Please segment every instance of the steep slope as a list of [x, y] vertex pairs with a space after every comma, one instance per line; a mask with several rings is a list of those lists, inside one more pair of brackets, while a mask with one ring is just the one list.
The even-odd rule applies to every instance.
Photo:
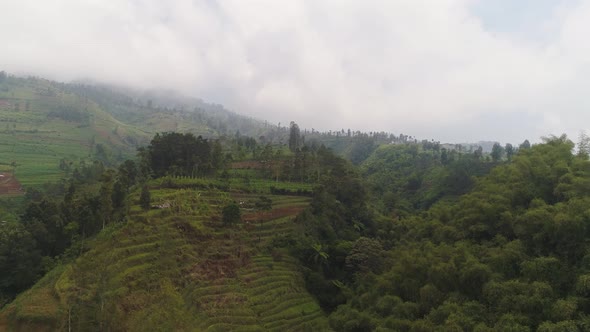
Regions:
[[[273, 241], [278, 235], [290, 233], [295, 226], [293, 222], [294, 216], [309, 204], [309, 198], [292, 196], [269, 196], [273, 202], [272, 211], [255, 211], [256, 195], [224, 192], [215, 189], [204, 191], [193, 189], [158, 189], [154, 183], [151, 191], [153, 203], [164, 208], [141, 211], [137, 205], [131, 207], [129, 222], [102, 232], [90, 245], [91, 249], [72, 264], [55, 269], [31, 289], [21, 295], [0, 313], [0, 329], [18, 330], [108, 330], [143, 331], [147, 330], [258, 331], [309, 331], [327, 330], [327, 320], [316, 301], [305, 289], [302, 275], [297, 262], [285, 252], [274, 248]], [[224, 225], [221, 221], [221, 208], [234, 200], [242, 206], [242, 222], [234, 225]]]

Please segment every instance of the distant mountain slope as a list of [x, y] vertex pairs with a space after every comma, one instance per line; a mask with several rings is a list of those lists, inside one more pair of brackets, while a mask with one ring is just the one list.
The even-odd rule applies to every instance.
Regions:
[[233, 135], [236, 131], [253, 136], [264, 134], [264, 123], [228, 111], [219, 105], [210, 105], [198, 100], [181, 97], [172, 93], [158, 92], [135, 92], [131, 90], [101, 85], [67, 84], [36, 78], [23, 78], [0, 75], [0, 171], [14, 173], [23, 186], [35, 186], [61, 178], [71, 165], [83, 160], [90, 161], [98, 159], [108, 164], [132, 156], [138, 146], [145, 145], [156, 132], [175, 131], [188, 132], [209, 137], [217, 137], [228, 134]]

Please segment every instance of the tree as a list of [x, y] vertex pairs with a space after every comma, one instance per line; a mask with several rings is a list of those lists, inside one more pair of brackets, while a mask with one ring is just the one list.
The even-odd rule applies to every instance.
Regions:
[[531, 145], [527, 138], [519, 147], [519, 149], [530, 149], [531, 147]]
[[133, 160], [127, 160], [118, 167], [117, 179], [127, 192], [131, 186], [135, 184], [139, 176], [138, 168]]
[[360, 237], [354, 244], [351, 251], [346, 258], [345, 261], [347, 268], [353, 271], [362, 271], [360, 272], [372, 271], [376, 273], [380, 272], [382, 263], [383, 251], [381, 244], [377, 240], [364, 237]]
[[33, 237], [25, 228], [21, 223], [0, 221], [0, 307], [3, 295], [11, 297], [26, 289], [37, 278], [40, 271], [41, 256], [36, 243]]
[[506, 143], [506, 144], [504, 148], [506, 156], [509, 162], [510, 161], [511, 161], [515, 151], [514, 152], [514, 148], [511, 143]]
[[151, 195], [149, 189], [147, 185], [143, 185], [142, 188], [140, 196], [140, 206], [145, 210], [149, 210], [151, 206]]
[[477, 160], [480, 160], [483, 156], [483, 148], [481, 146], [477, 146], [479, 147], [475, 150], [474, 155]]
[[105, 225], [111, 221], [111, 217], [113, 213], [113, 199], [112, 201], [114, 182], [114, 175], [112, 169], [103, 173], [102, 177], [101, 186], [99, 192], [101, 210], [102, 226], [103, 230], [105, 227]]
[[442, 165], [448, 165], [449, 161], [449, 155], [446, 148], [442, 148], [441, 151], [440, 160]]
[[294, 152], [297, 148], [299, 148], [301, 142], [300, 131], [299, 127], [293, 120], [290, 124], [289, 146], [289, 149]]
[[376, 144], [374, 139], [367, 137], [360, 136], [353, 139], [354, 142], [350, 148], [349, 157], [350, 160], [353, 164], [358, 165], [368, 158], [378, 146], [378, 144]]
[[255, 206], [257, 210], [263, 211], [263, 212], [272, 210], [272, 200], [269, 198], [265, 196], [260, 196], [258, 200], [255, 202]]
[[329, 254], [328, 253], [324, 251], [324, 249], [322, 245], [318, 243], [319, 244], [316, 244], [312, 245], [313, 252], [311, 257], [314, 263], [320, 267], [327, 264], [329, 258]]
[[579, 137], [578, 146], [578, 156], [587, 158], [590, 154], [590, 138], [586, 133], [585, 131], [581, 131]]
[[200, 136], [196, 137], [192, 134], [170, 133], [155, 134], [147, 149], [148, 151], [147, 156], [150, 167], [156, 177], [160, 177], [167, 174], [189, 176], [203, 175], [211, 170], [211, 144]]
[[504, 153], [504, 149], [502, 147], [499, 143], [494, 143], [494, 144], [492, 148], [491, 156], [494, 162], [498, 162], [502, 157]]
[[222, 211], [222, 222], [226, 225], [230, 225], [238, 223], [241, 219], [241, 215], [239, 206], [234, 202], [232, 202], [224, 207]]

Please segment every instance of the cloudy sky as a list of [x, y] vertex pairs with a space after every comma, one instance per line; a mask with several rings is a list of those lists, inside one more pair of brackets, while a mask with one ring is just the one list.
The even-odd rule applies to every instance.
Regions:
[[180, 0], [171, 1], [151, 0], [0, 0], [0, 68], [12, 73], [31, 74], [66, 81], [85, 78], [145, 88], [172, 88], [207, 101], [219, 103], [236, 112], [275, 122], [297, 121], [301, 127], [320, 129], [339, 129], [382, 130], [451, 142], [490, 140], [518, 143], [526, 138], [537, 141], [542, 135], [567, 133], [575, 141], [579, 132], [590, 127], [590, 1], [578, 0]]

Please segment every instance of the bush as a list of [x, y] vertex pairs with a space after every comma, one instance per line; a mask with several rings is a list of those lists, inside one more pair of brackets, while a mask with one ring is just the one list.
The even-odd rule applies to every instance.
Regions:
[[239, 206], [234, 202], [232, 202], [224, 207], [222, 211], [222, 220], [225, 225], [229, 225], [237, 223], [242, 220], [241, 219], [241, 215]]

